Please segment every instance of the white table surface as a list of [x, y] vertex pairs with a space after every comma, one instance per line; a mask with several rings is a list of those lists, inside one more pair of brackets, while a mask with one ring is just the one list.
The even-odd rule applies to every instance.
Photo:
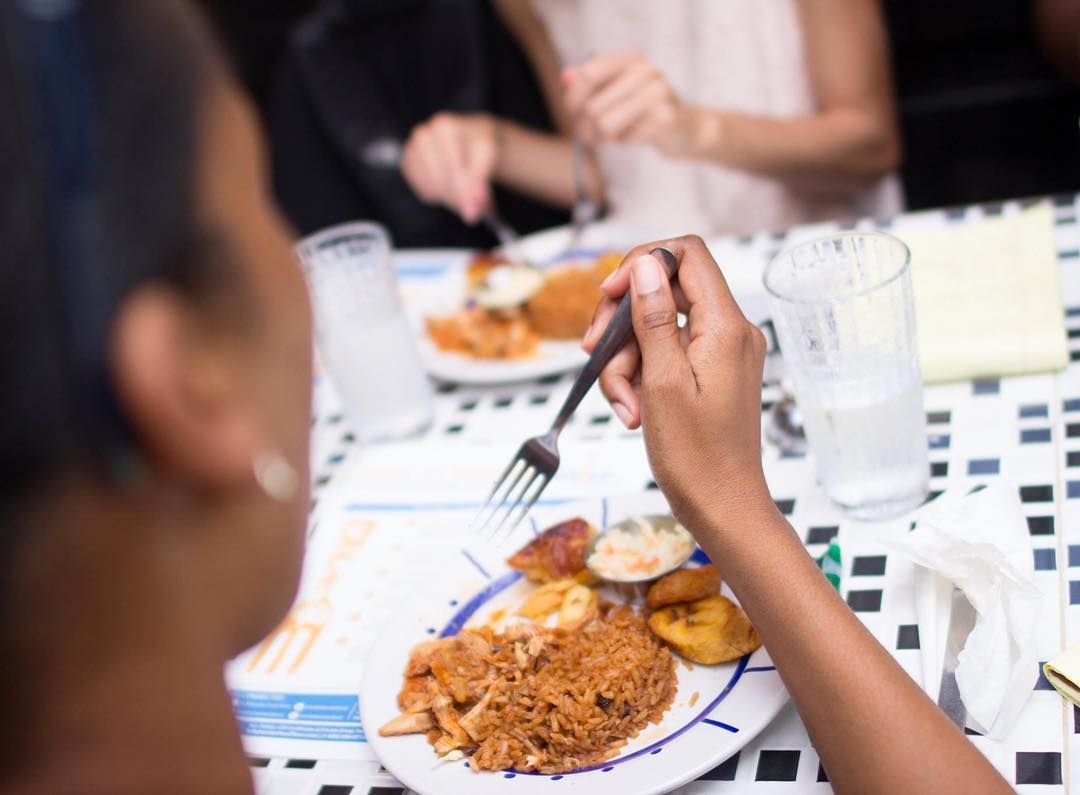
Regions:
[[[364, 531], [364, 548], [353, 557], [338, 555], [333, 572], [310, 570], [325, 563], [315, 554], [305, 571], [299, 604], [318, 618], [306, 676], [342, 693], [355, 693], [364, 658], [397, 599], [416, 585], [408, 563], [409, 547], [424, 530], [473, 508], [523, 438], [545, 428], [573, 380], [567, 375], [508, 387], [442, 387], [437, 394], [435, 423], [422, 437], [410, 441], [360, 447], [353, 440], [335, 394], [323, 378], [317, 379], [313, 440], [314, 496], [310, 535], [313, 550], [327, 535]], [[933, 490], [968, 487], [997, 478], [1017, 485], [1029, 523], [1038, 581], [1046, 596], [1038, 631], [1039, 661], [1080, 640], [1080, 363], [1080, 196], [1054, 199], [1055, 227], [1072, 364], [1060, 373], [931, 386], [926, 389]], [[912, 592], [912, 564], [887, 552], [881, 541], [908, 531], [909, 518], [865, 526], [846, 522], [820, 493], [807, 459], [782, 457], [766, 446], [763, 463], [773, 495], [815, 556], [839, 530], [843, 544], [843, 593], [859, 617], [917, 680], [921, 673]], [[1080, 737], [1080, 711], [1066, 705], [1033, 668], [1033, 692], [1012, 733], [1001, 742], [973, 735], [971, 739], [1022, 793], [1067, 791], [1080, 785], [1080, 773], [1070, 763]], [[565, 467], [544, 495], [549, 501], [631, 492], [652, 486], [640, 433], [624, 431], [595, 389], [582, 405], [560, 442]], [[831, 792], [799, 717], [790, 706], [737, 756], [678, 792], [698, 794], [741, 792]], [[252, 755], [252, 770], [259, 793], [387, 795], [404, 791], [357, 742], [353, 759]], [[759, 235], [749, 239], [721, 241], [716, 248], [735, 255], [741, 272], [733, 280], [737, 295], [745, 296], [765, 261], [784, 241], [784, 235]], [[461, 261], [461, 251], [398, 252], [402, 291], [410, 301], [432, 273]], [[1022, 201], [922, 213], [906, 218], [930, 226], [964, 224], [987, 215], [1020, 211]], [[263, 686], [279, 673], [268, 666], [278, 648], [270, 648], [255, 665], [250, 654], [230, 666], [229, 679], [235, 692]], [[764, 410], [776, 399], [777, 386], [767, 383], [763, 391]], [[266, 738], [244, 738], [251, 750], [266, 749]], [[337, 621], [348, 628], [332, 639]], [[290, 748], [286, 739], [271, 748]]]

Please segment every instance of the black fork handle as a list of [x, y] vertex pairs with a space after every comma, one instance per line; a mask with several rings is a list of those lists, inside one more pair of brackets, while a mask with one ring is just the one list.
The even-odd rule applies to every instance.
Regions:
[[[631, 298], [631, 291], [628, 289], [594, 349], [584, 368], [574, 383], [555, 420], [552, 429], [560, 432], [598, 378], [602, 371], [615, 355], [624, 345], [633, 333]], [[663, 247], [656, 247], [649, 252], [657, 257], [663, 264], [668, 273], [669, 279], [675, 278], [680, 263], [672, 251]]]

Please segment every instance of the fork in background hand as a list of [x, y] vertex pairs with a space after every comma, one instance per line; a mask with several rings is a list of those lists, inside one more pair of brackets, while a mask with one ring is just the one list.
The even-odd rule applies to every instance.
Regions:
[[589, 190], [587, 173], [589, 148], [580, 135], [575, 135], [573, 143], [573, 156], [572, 163], [576, 197], [571, 216], [571, 236], [566, 251], [573, 251], [579, 243], [586, 226], [598, 218], [600, 206], [592, 197]]
[[[557, 443], [561, 431], [610, 360], [623, 346], [632, 333], [631, 296], [628, 290], [598, 342], [584, 368], [575, 381], [548, 433], [526, 440], [492, 489], [485, 503], [471, 523], [481, 533], [490, 526], [497, 515], [502, 515], [487, 537], [494, 538], [503, 530], [505, 537], [509, 536], [529, 511], [558, 470], [560, 460]], [[650, 251], [663, 262], [670, 280], [678, 270], [678, 261], [672, 252], [659, 246]]]

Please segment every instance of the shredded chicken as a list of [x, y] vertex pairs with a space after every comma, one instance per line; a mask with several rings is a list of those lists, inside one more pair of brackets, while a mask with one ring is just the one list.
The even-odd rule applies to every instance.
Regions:
[[431, 709], [431, 698], [427, 676], [411, 676], [406, 678], [403, 687], [398, 696], [399, 707], [406, 712], [425, 712]]
[[430, 712], [419, 712], [415, 713], [404, 713], [396, 717], [380, 728], [379, 733], [383, 737], [423, 733], [435, 727], [436, 723]]
[[454, 638], [443, 638], [423, 642], [414, 647], [410, 656], [405, 673], [406, 677], [422, 676], [430, 670], [431, 662], [438, 650], [453, 643]]
[[439, 725], [446, 733], [442, 740], [449, 739], [450, 743], [444, 750], [440, 750], [437, 742], [436, 749], [440, 755], [456, 748], [468, 747], [472, 745], [471, 739], [466, 731], [461, 726], [459, 716], [452, 704], [451, 698], [444, 694], [436, 683], [430, 683], [432, 699], [432, 710]]
[[460, 724], [475, 742], [482, 739], [482, 729], [481, 722], [482, 714], [490, 702], [495, 692], [494, 688], [490, 688], [482, 699], [473, 706], [459, 721]]

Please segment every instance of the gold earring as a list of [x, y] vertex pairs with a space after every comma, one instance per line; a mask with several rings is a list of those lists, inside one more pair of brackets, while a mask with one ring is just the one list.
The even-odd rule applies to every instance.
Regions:
[[266, 495], [279, 502], [287, 502], [295, 496], [299, 486], [297, 473], [280, 452], [274, 451], [268, 451], [258, 455], [253, 462], [253, 469], [255, 480]]

